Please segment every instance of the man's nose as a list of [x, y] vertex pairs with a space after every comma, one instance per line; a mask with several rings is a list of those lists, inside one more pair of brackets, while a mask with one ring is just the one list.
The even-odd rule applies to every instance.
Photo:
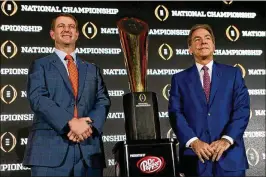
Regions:
[[69, 31], [70, 30], [70, 26], [65, 25], [64, 27], [64, 31]]
[[201, 41], [202, 44], [206, 44], [207, 43], [207, 39], [204, 39], [204, 37]]

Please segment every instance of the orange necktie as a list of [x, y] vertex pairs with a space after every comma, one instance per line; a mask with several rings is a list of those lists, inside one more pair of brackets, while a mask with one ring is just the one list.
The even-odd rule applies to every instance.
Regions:
[[[75, 99], [75, 102], [77, 101], [78, 89], [78, 72], [75, 62], [74, 64], [74, 60], [71, 55], [66, 55], [65, 59], [69, 62], [67, 64], [69, 75], [69, 77], [72, 87]], [[76, 105], [77, 104], [75, 104], [74, 111], [74, 117], [78, 118], [78, 111]]]

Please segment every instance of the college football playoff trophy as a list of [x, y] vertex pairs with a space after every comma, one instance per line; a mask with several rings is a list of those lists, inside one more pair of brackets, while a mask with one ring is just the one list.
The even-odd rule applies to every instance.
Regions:
[[147, 75], [148, 53], [148, 31], [149, 31], [147, 23], [135, 18], [124, 18], [119, 20], [117, 24], [120, 37], [120, 41], [124, 55], [125, 68], [126, 66], [129, 81], [130, 93], [125, 94], [123, 97], [123, 103], [125, 118], [125, 128], [126, 132], [127, 140], [137, 140], [156, 139], [160, 139], [160, 126], [158, 112], [158, 106], [156, 94], [153, 92], [147, 92]]
[[174, 142], [167, 139], [161, 139], [160, 127], [157, 98], [155, 93], [147, 90], [147, 76], [148, 54], [148, 35], [149, 29], [147, 23], [136, 18], [131, 18], [125, 17], [117, 22], [117, 24], [122, 48], [124, 55], [124, 60], [129, 82], [130, 93], [123, 95], [123, 105], [125, 117], [125, 131], [127, 140], [116, 143], [115, 147], [113, 149], [113, 153], [115, 156], [115, 168], [116, 176], [158, 176], [176, 176], [176, 151]]

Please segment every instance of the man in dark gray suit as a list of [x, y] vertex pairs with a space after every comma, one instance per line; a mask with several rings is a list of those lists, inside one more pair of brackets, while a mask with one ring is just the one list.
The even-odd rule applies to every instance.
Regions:
[[40, 59], [35, 60], [32, 64], [29, 71], [27, 92], [31, 108], [35, 115], [31, 131], [28, 138], [28, 142], [24, 156], [23, 165], [30, 167], [32, 176], [102, 176], [103, 167], [105, 166], [101, 138], [103, 126], [109, 111], [110, 104], [110, 99], [102, 77], [99, 68], [92, 64], [82, 60], [75, 54], [76, 42], [79, 36], [78, 27], [78, 23], [75, 17], [70, 14], [59, 14], [52, 22], [50, 33], [51, 38], [55, 41], [55, 52], [50, 55]]

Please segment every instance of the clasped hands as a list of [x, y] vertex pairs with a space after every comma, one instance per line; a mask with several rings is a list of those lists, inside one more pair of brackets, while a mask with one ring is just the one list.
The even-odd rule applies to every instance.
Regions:
[[226, 151], [230, 146], [230, 142], [227, 140], [222, 138], [222, 139], [215, 141], [210, 144], [204, 142], [198, 139], [192, 142], [191, 145], [192, 149], [197, 155], [201, 162], [204, 163], [204, 160], [207, 160], [218, 161], [222, 155], [224, 151]]
[[89, 124], [87, 123], [92, 123], [92, 120], [88, 117], [83, 117], [79, 118], [72, 118], [68, 123], [70, 130], [70, 131], [67, 135], [69, 139], [70, 140], [74, 142], [80, 142], [85, 140], [92, 135], [93, 131], [92, 130], [92, 126]]

